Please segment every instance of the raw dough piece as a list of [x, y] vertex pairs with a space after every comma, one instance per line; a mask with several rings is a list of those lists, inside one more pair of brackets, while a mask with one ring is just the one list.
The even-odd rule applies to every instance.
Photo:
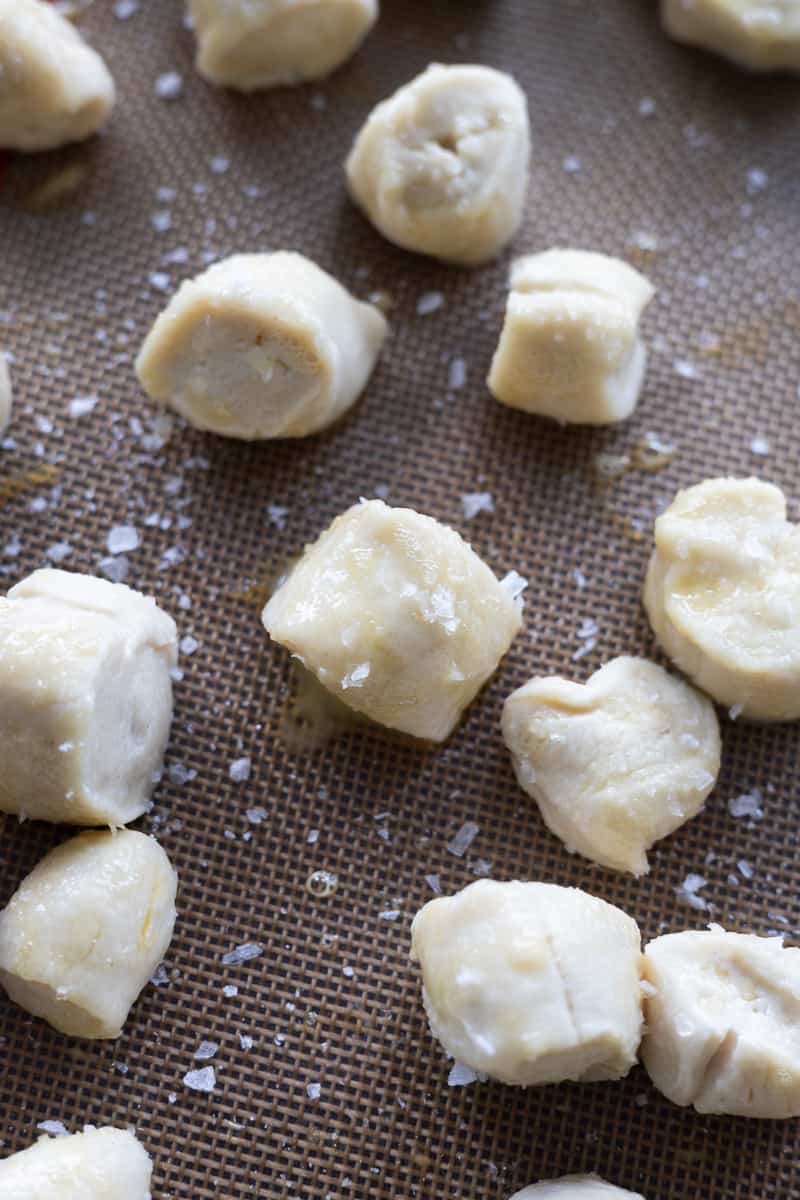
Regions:
[[355, 53], [378, 18], [378, 0], [189, 0], [189, 10], [198, 42], [196, 64], [199, 73], [212, 83], [230, 86], [244, 91], [298, 83], [327, 76]]
[[622, 1078], [634, 1064], [641, 1034], [640, 937], [636, 923], [619, 909], [580, 890], [542, 883], [478, 881], [454, 896], [434, 899], [418, 912], [412, 926], [412, 958], [422, 964], [423, 998], [433, 1035], [458, 1062], [505, 1083], [527, 1086], [568, 1080], [595, 1081]]
[[4, 433], [10, 421], [12, 406], [12, 387], [10, 373], [6, 358], [0, 352], [0, 434]]
[[4, 1200], [149, 1200], [152, 1163], [147, 1153], [132, 1133], [110, 1127], [88, 1128], [82, 1133], [51, 1138], [44, 1137], [30, 1147], [0, 1161], [0, 1194]]
[[593, 1175], [574, 1175], [530, 1185], [514, 1194], [510, 1200], [645, 1200], [642, 1196], [614, 1186]]
[[643, 599], [653, 630], [665, 651], [683, 671], [718, 702], [753, 720], [794, 720], [800, 717], [800, 528], [786, 520], [786, 502], [780, 489], [759, 479], [712, 479], [680, 492], [655, 524], [655, 550], [649, 565]]
[[434, 64], [375, 108], [360, 131], [345, 166], [352, 197], [382, 234], [399, 246], [457, 264], [476, 265], [496, 257], [514, 236], [521, 222], [528, 179], [530, 140], [527, 100], [511, 76], [484, 66]]
[[647, 944], [644, 962], [645, 975], [654, 990], [646, 999], [646, 1035], [642, 1045], [642, 1060], [655, 1086], [676, 1105], [693, 1105], [698, 1112], [779, 1119], [800, 1116], [800, 949], [782, 947], [782, 939], [730, 933], [714, 925], [709, 931], [689, 931], [662, 936]]
[[261, 620], [272, 638], [288, 648], [338, 699], [377, 722], [421, 738], [442, 741], [451, 733], [461, 714], [499, 664], [520, 627], [522, 606], [513, 589], [500, 582], [458, 533], [427, 516], [375, 500], [358, 503], [339, 517], [309, 548], [264, 609]]
[[720, 764], [720, 731], [713, 705], [698, 692], [657, 665], [640, 658], [622, 656], [607, 663], [583, 685], [557, 677], [534, 678], [510, 696], [503, 707], [502, 730], [521, 787], [536, 800], [546, 825], [567, 847], [602, 865], [640, 875], [648, 872], [647, 849], [697, 814], [715, 783]]
[[662, 0], [662, 20], [667, 33], [680, 41], [700, 46], [717, 53], [743, 67], [757, 71], [784, 70], [800, 70], [800, 3], [796, 0]]
[[371, 374], [387, 332], [387, 323], [376, 307], [358, 301], [332, 277], [298, 253], [238, 254], [215, 264], [194, 280], [185, 281], [151, 328], [135, 365], [141, 384], [153, 399], [171, 405], [199, 429], [243, 439], [261, 439], [307, 436], [329, 426], [356, 401]]
[[85, 42], [72, 24], [45, 0], [0, 0], [0, 146], [25, 151], [46, 150], [89, 137], [105, 124], [114, 105], [115, 91], [113, 80], [101, 56]]
[[0, 810], [29, 818], [77, 824], [122, 826], [147, 809], [156, 773], [160, 770], [172, 716], [171, 670], [177, 662], [176, 629], [173, 620], [150, 599], [122, 585], [84, 575], [49, 569], [34, 572], [0, 599]]
[[636, 407], [645, 373], [646, 350], [639, 336], [639, 320], [655, 289], [643, 275], [620, 260], [596, 253], [565, 249], [555, 249], [517, 259], [511, 269], [511, 286], [502, 333], [487, 383], [497, 399], [508, 406], [570, 423], [609, 424], [628, 418]]
[[83, 1038], [118, 1038], [131, 1007], [168, 950], [176, 917], [175, 904], [177, 877], [163, 848], [152, 838], [133, 830], [84, 832], [50, 852], [23, 881], [0, 916], [0, 982], [12, 1000], [64, 1033]]

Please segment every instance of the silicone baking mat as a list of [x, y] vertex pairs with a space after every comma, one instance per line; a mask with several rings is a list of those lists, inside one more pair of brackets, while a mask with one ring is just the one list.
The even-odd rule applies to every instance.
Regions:
[[[155, 1159], [153, 1199], [504, 1197], [535, 1179], [592, 1170], [651, 1199], [800, 1197], [795, 1124], [699, 1117], [660, 1098], [639, 1067], [622, 1083], [521, 1090], [491, 1084], [448, 1087], [449, 1062], [428, 1034], [408, 953], [410, 919], [436, 885], [451, 893], [483, 874], [574, 883], [626, 908], [647, 937], [715, 920], [740, 931], [797, 933], [798, 729], [724, 722], [724, 768], [705, 812], [656, 848], [645, 880], [604, 872], [564, 852], [515, 783], [498, 727], [503, 698], [536, 671], [582, 679], [618, 652], [657, 654], [638, 601], [655, 515], [679, 487], [711, 475], [759, 473], [784, 487], [798, 516], [800, 340], [799, 155], [800, 85], [787, 78], [753, 78], [661, 35], [655, 4], [616, 0], [383, 0], [381, 20], [359, 55], [326, 83], [247, 97], [208, 87], [192, 71], [193, 43], [176, 2], [92, 3], [79, 14], [81, 28], [106, 57], [119, 85], [119, 106], [105, 134], [82, 147], [7, 162], [0, 200], [0, 345], [12, 353], [17, 408], [0, 457], [0, 568], [7, 586], [48, 561], [78, 571], [113, 570], [106, 539], [116, 525], [136, 527], [126, 578], [175, 614], [185, 649], [165, 773], [142, 829], [155, 831], [180, 873], [180, 919], [164, 970], [143, 994], [117, 1043], [71, 1041], [0, 999], [0, 1151], [9, 1154], [33, 1142], [40, 1122], [131, 1124]], [[433, 61], [481, 61], [513, 72], [529, 95], [533, 133], [532, 183], [516, 253], [565, 243], [622, 255], [647, 272], [659, 291], [643, 322], [652, 353], [638, 414], [617, 430], [564, 429], [496, 405], [483, 384], [501, 323], [510, 253], [483, 270], [454, 270], [393, 249], [347, 202], [340, 165], [355, 131], [374, 103]], [[528, 578], [525, 630], [450, 742], [435, 750], [358, 728], [318, 746], [319, 723], [297, 731], [287, 656], [262, 633], [258, 605], [291, 556], [361, 495], [416, 507], [458, 528], [500, 575], [513, 568]], [[334, 431], [305, 441], [249, 446], [204, 435], [158, 416], [136, 385], [131, 361], [150, 323], [178, 282], [231, 251], [300, 249], [361, 295], [384, 292], [394, 331], [363, 400]], [[67, 829], [6, 818], [0, 830], [0, 903]], [[191, 1091], [183, 1076], [208, 1064], [216, 1071], [213, 1092]], [[732, 816], [731, 800], [752, 795], [763, 817]], [[158, 79], [175, 71], [183, 81], [176, 99], [159, 97]], [[647, 434], [671, 446], [648, 472]], [[237, 965], [222, 957], [250, 942], [263, 953]], [[691, 873], [704, 879], [690, 908], [683, 883]], [[212, 1061], [194, 1059], [203, 1040], [220, 1045]]]

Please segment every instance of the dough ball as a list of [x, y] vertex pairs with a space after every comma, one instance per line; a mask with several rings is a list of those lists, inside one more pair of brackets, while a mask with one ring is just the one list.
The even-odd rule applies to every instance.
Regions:
[[639, 335], [639, 320], [655, 291], [647, 279], [627, 263], [601, 254], [576, 250], [556, 249], [517, 259], [511, 270], [511, 286], [502, 333], [487, 383], [497, 399], [508, 406], [568, 423], [609, 424], [628, 418], [636, 407], [645, 373], [646, 352]]
[[497, 667], [521, 625], [522, 605], [509, 581], [501, 583], [458, 533], [427, 516], [375, 500], [361, 502], [345, 512], [312, 544], [264, 609], [261, 620], [272, 638], [288, 648], [323, 685], [349, 707], [379, 723], [424, 739], [441, 742], [451, 733], [463, 711]]
[[332, 277], [298, 253], [281, 252], [270, 254], [238, 254], [215, 264], [197, 278], [184, 282], [149, 332], [135, 364], [139, 379], [151, 398], [173, 407], [199, 429], [242, 439], [263, 439], [305, 436], [320, 431], [338, 419], [358, 398], [371, 374], [387, 332], [387, 323], [376, 307], [358, 301]]
[[109, 117], [115, 101], [114, 82], [101, 56], [85, 42], [72, 24], [45, 0], [0, 0], [0, 146], [25, 151], [45, 150], [87, 138], [103, 126]]
[[646, 978], [653, 987], [646, 1000], [646, 1035], [642, 1045], [642, 1060], [654, 1084], [668, 1099], [681, 1106], [693, 1105], [698, 1112], [778, 1119], [800, 1116], [800, 949], [783, 947], [781, 938], [736, 934], [713, 925], [709, 931], [689, 931], [662, 936], [647, 944], [644, 961]]
[[399, 246], [457, 264], [476, 265], [496, 257], [516, 233], [521, 222], [528, 179], [530, 140], [527, 100], [511, 76], [484, 66], [434, 64], [375, 108], [360, 131], [345, 166], [352, 197], [383, 235]]
[[82, 1133], [51, 1138], [44, 1137], [27, 1149], [0, 1160], [0, 1192], [4, 1200], [149, 1200], [152, 1165], [148, 1154], [132, 1133], [110, 1127], [88, 1128]]
[[131, 1007], [168, 950], [176, 917], [175, 902], [177, 878], [168, 858], [155, 839], [133, 830], [83, 832], [47, 854], [24, 880], [0, 915], [0, 981], [12, 1000], [63, 1033], [78, 1037], [107, 1039], [119, 1037]]
[[636, 923], [619, 909], [580, 890], [542, 883], [477, 881], [454, 896], [434, 899], [418, 911], [412, 926], [412, 959], [421, 963], [424, 1002], [433, 1035], [456, 1061], [505, 1083], [526, 1086], [571, 1080], [590, 1082], [624, 1077], [634, 1064], [641, 1035], [640, 936]]
[[640, 1194], [630, 1192], [610, 1184], [594, 1175], [575, 1175], [531, 1185], [515, 1193], [511, 1200], [645, 1200]]
[[10, 421], [13, 401], [10, 372], [6, 358], [0, 352], [0, 434], [4, 433]]
[[786, 519], [786, 502], [780, 489], [759, 479], [712, 479], [680, 492], [655, 524], [655, 550], [649, 564], [643, 599], [652, 627], [661, 645], [678, 666], [718, 702], [755, 721], [794, 720], [800, 717], [800, 529]]
[[745, 68], [757, 71], [782, 70], [800, 70], [800, 5], [797, 0], [661, 0], [662, 19], [666, 32], [679, 41], [696, 45], [717, 53]]
[[378, 0], [255, 0], [189, 0], [189, 10], [197, 40], [196, 70], [210, 82], [248, 91], [318, 79], [331, 73], [355, 53], [378, 18]]
[[23, 817], [76, 824], [122, 826], [147, 809], [155, 776], [161, 767], [172, 716], [171, 670], [178, 659], [174, 621], [151, 600], [125, 586], [89, 576], [48, 569], [35, 572], [0, 598], [0, 810]]
[[601, 865], [639, 875], [648, 872], [647, 849], [698, 813], [717, 779], [721, 753], [719, 729], [714, 707], [704, 696], [654, 663], [627, 655], [608, 662], [583, 685], [557, 677], [534, 678], [510, 696], [503, 707], [502, 730], [521, 787], [536, 800], [546, 825], [568, 847]]

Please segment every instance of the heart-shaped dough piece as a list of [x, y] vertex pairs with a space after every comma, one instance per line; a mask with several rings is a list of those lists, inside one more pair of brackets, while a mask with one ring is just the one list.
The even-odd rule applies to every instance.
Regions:
[[712, 704], [687, 684], [645, 659], [623, 656], [609, 662], [583, 685], [557, 677], [534, 678], [506, 699], [501, 726], [521, 786], [537, 801], [544, 821], [572, 853], [576, 851], [603, 866], [640, 875], [649, 871], [646, 850], [699, 812], [717, 777], [720, 763], [719, 725]]

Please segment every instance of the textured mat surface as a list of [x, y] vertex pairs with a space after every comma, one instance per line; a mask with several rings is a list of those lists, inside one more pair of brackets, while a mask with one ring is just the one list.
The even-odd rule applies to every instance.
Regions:
[[[120, 106], [107, 132], [87, 146], [7, 164], [0, 200], [0, 345], [13, 352], [17, 408], [0, 461], [0, 570], [7, 586], [48, 560], [82, 572], [98, 570], [112, 526], [134, 524], [141, 544], [129, 556], [128, 582], [159, 597], [188, 639], [166, 772], [143, 828], [156, 832], [180, 872], [180, 920], [161, 984], [147, 988], [117, 1044], [71, 1042], [0, 1000], [0, 1151], [29, 1145], [40, 1122], [133, 1124], [155, 1159], [154, 1200], [269, 1197], [503, 1197], [534, 1179], [591, 1169], [652, 1199], [800, 1197], [795, 1124], [703, 1118], [664, 1102], [637, 1068], [624, 1083], [539, 1090], [447, 1086], [448, 1062], [426, 1033], [416, 974], [407, 961], [410, 921], [437, 874], [446, 893], [485, 873], [577, 884], [627, 908], [647, 937], [714, 919], [739, 930], [797, 932], [798, 729], [724, 724], [724, 770], [704, 814], [658, 847], [642, 882], [603, 872], [565, 853], [516, 786], [498, 729], [502, 699], [534, 672], [559, 671], [581, 680], [616, 652], [655, 653], [638, 601], [655, 514], [679, 486], [715, 473], [758, 473], [783, 485], [798, 510], [800, 292], [798, 141], [800, 83], [749, 77], [662, 37], [654, 3], [573, 0], [384, 0], [382, 21], [358, 57], [324, 85], [246, 98], [208, 88], [194, 74], [178, 4], [145, 0], [127, 21], [114, 17], [111, 0], [94, 0], [80, 22], [119, 80]], [[569, 243], [623, 255], [649, 273], [659, 292], [644, 321], [652, 353], [645, 395], [635, 419], [615, 431], [564, 430], [497, 406], [482, 384], [501, 323], [508, 258], [475, 273], [447, 269], [397, 251], [378, 237], [346, 201], [339, 164], [369, 107], [432, 60], [485, 62], [513, 71], [529, 94], [534, 135], [533, 180], [518, 251]], [[434, 752], [362, 730], [311, 751], [287, 736], [290, 675], [285, 655], [262, 634], [256, 603], [290, 557], [357, 497], [379, 494], [430, 513], [461, 530], [499, 574], [514, 567], [530, 579], [524, 633], [451, 742]], [[232, 250], [301, 249], [359, 293], [389, 292], [393, 335], [364, 399], [340, 428], [304, 443], [247, 447], [160, 422], [136, 385], [130, 362], [146, 329], [177, 281]], [[64, 830], [7, 819], [0, 828], [0, 903]], [[662, 472], [634, 469], [602, 485], [597, 455], [631, 454], [649, 431], [676, 446]], [[215, 1091], [201, 1095], [182, 1084], [202, 1040], [218, 1041]], [[728, 801], [757, 787], [763, 795], [763, 820], [734, 819]], [[689, 872], [703, 875], [705, 911], [688, 908], [676, 891]], [[155, 95], [155, 79], [171, 70], [183, 75], [183, 93], [171, 103]], [[465, 520], [462, 496], [490, 492], [495, 510]], [[462, 858], [446, 847], [467, 820], [480, 830]], [[264, 954], [241, 965], [223, 965], [223, 954], [250, 941]], [[307, 881], [318, 870], [338, 877], [328, 896]], [[251, 759], [249, 780], [231, 780], [231, 762]], [[441, 293], [438, 310], [419, 316], [420, 297]], [[69, 402], [88, 395], [99, 402], [79, 418]]]

